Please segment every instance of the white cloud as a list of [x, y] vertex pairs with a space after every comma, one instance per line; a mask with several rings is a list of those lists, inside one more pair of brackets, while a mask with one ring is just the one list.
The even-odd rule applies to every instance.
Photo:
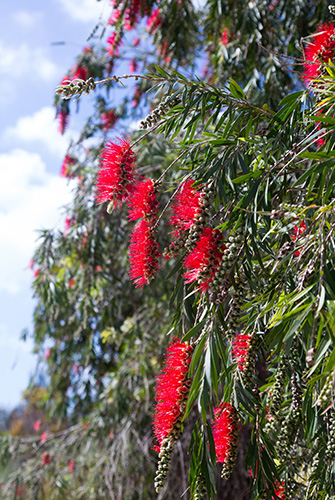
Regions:
[[7, 142], [14, 139], [17, 144], [18, 141], [33, 142], [37, 141], [47, 147], [52, 153], [57, 154], [60, 158], [64, 156], [68, 146], [68, 139], [67, 135], [63, 136], [58, 133], [58, 123], [55, 119], [55, 109], [51, 107], [44, 107], [32, 115], [19, 118], [15, 126], [13, 127], [9, 127], [4, 133], [3, 137]]
[[23, 10], [19, 10], [12, 13], [12, 17], [15, 23], [19, 25], [22, 28], [26, 29], [30, 29], [34, 27], [40, 23], [43, 19], [43, 13], [41, 12], [32, 12]]
[[31, 353], [33, 348], [33, 344], [30, 338], [27, 339], [26, 342], [22, 341], [19, 337], [10, 335], [6, 326], [0, 323], [0, 345], [1, 349], [10, 347], [9, 348], [17, 350], [21, 350], [27, 353]]
[[46, 50], [39, 48], [31, 48], [24, 42], [15, 47], [7, 46], [0, 40], [0, 75], [16, 79], [24, 77], [30, 80], [36, 81], [38, 79], [45, 81], [51, 81], [61, 74], [60, 70], [57, 67], [47, 56]]
[[1, 377], [9, 383], [1, 384], [0, 391], [0, 395], [1, 407], [9, 409], [18, 405], [22, 400], [22, 393], [27, 387], [30, 376], [33, 374], [37, 359], [32, 353], [33, 349], [33, 344], [31, 340], [24, 342], [17, 337], [17, 331], [14, 335], [6, 325], [0, 325], [0, 353]]
[[28, 265], [36, 244], [37, 235], [36, 230], [43, 228], [50, 228], [63, 223], [59, 207], [69, 202], [71, 198], [70, 187], [64, 178], [47, 173], [46, 166], [39, 155], [35, 153], [30, 153], [21, 149], [16, 149], [7, 154], [0, 154], [0, 177], [2, 181], [0, 185], [0, 246], [1, 250], [0, 269], [0, 289], [16, 295], [22, 288], [28, 288], [32, 278], [31, 273], [27, 271]]
[[58, 1], [66, 11], [75, 21], [86, 22], [92, 23], [93, 22], [98, 22], [99, 19], [106, 4], [106, 0], [105, 2], [94, 0], [58, 0]]

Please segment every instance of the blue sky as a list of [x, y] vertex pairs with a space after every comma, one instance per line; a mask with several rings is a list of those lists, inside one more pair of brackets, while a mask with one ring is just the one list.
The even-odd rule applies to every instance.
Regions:
[[[11, 408], [20, 402], [22, 392], [27, 386], [30, 376], [34, 371], [37, 360], [31, 353], [33, 343], [19, 341], [21, 331], [25, 328], [31, 329], [33, 303], [31, 287], [32, 273], [28, 266], [36, 244], [37, 229], [63, 226], [64, 216], [60, 208], [70, 200], [71, 185], [58, 175], [70, 137], [77, 132], [72, 127], [79, 119], [72, 120], [68, 131], [64, 137], [59, 135], [52, 105], [53, 91], [69, 68], [73, 66], [75, 58], [87, 44], [86, 40], [100, 15], [108, 15], [110, 11], [109, 0], [50, 0], [43, 2], [36, 0], [18, 0], [14, 2], [1, 2], [0, 9], [0, 211], [0, 376], [0, 407]], [[61, 41], [66, 45], [52, 45]]]

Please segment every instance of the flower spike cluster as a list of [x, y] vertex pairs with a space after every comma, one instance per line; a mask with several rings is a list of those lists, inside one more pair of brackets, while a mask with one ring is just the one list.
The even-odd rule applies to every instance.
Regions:
[[120, 204], [127, 199], [134, 179], [134, 169], [136, 162], [136, 155], [132, 150], [127, 140], [119, 139], [118, 142], [108, 142], [102, 153], [102, 165], [99, 169], [97, 183], [97, 199], [98, 203], [103, 203], [107, 201], [111, 201], [115, 207], [119, 201]]
[[157, 217], [157, 209], [158, 205], [157, 198], [157, 184], [150, 179], [139, 180], [134, 186], [128, 200], [129, 212], [129, 219], [132, 220], [142, 219], [135, 227], [131, 236], [131, 242], [129, 251], [130, 261], [130, 273], [131, 277], [135, 282], [137, 287], [142, 287], [150, 282], [156, 275], [159, 268], [158, 260], [159, 256], [158, 244], [156, 238], [155, 224]]
[[166, 477], [172, 450], [173, 444], [179, 437], [181, 429], [181, 420], [183, 416], [190, 387], [190, 381], [188, 378], [188, 372], [193, 350], [192, 346], [187, 342], [181, 343], [179, 339], [175, 339], [169, 344], [162, 374], [157, 378], [156, 395], [156, 410], [153, 423], [155, 436], [159, 444], [155, 449], [159, 452], [160, 460], [158, 468], [158, 472], [155, 479], [155, 485], [157, 492], [162, 485]]
[[64, 158], [61, 168], [60, 175], [62, 177], [70, 178], [74, 176], [71, 173], [71, 167], [76, 164], [76, 160], [71, 156], [67, 154]]
[[180, 231], [184, 231], [189, 230], [194, 220], [195, 216], [200, 208], [200, 202], [201, 196], [200, 192], [196, 190], [193, 186], [194, 182], [193, 180], [187, 180], [181, 184], [182, 186], [176, 197], [176, 200], [172, 208], [173, 215], [170, 220], [170, 224], [178, 226], [175, 235], [178, 235]]
[[233, 342], [232, 356], [234, 360], [238, 365], [239, 370], [244, 371], [246, 367], [245, 364], [248, 354], [252, 336], [249, 334], [240, 334], [234, 338]]
[[139, 223], [136, 224], [131, 236], [131, 241], [129, 249], [130, 267], [130, 275], [137, 287], [142, 287], [146, 284], [149, 284], [155, 277], [159, 268], [158, 260], [159, 256], [158, 244], [156, 240], [154, 231], [150, 223], [143, 218]]
[[102, 126], [102, 130], [106, 133], [109, 129], [113, 128], [118, 119], [118, 117], [115, 113], [113, 109], [110, 109], [101, 114]]
[[157, 186], [153, 180], [149, 179], [144, 179], [146, 180], [141, 180], [136, 183], [128, 200], [129, 212], [128, 216], [131, 221], [139, 219], [143, 217], [148, 221], [152, 221], [156, 219], [158, 203], [157, 200]]
[[248, 387], [252, 382], [253, 375], [256, 361], [257, 350], [258, 344], [257, 336], [254, 334], [245, 334], [241, 333], [234, 338], [232, 342], [232, 356], [233, 360], [237, 363], [239, 371], [241, 371], [243, 383]]
[[187, 284], [196, 281], [199, 283], [200, 287], [203, 292], [207, 291], [212, 280], [215, 275], [216, 270], [221, 261], [223, 252], [226, 248], [222, 241], [222, 235], [220, 231], [210, 228], [204, 228], [199, 240], [196, 244], [194, 249], [189, 252], [184, 261], [184, 267], [188, 270], [184, 275]]
[[304, 65], [305, 70], [303, 76], [306, 83], [308, 83], [317, 78], [322, 74], [322, 69], [324, 64], [329, 64], [330, 61], [333, 61], [335, 54], [335, 31], [333, 22], [319, 24], [318, 32], [314, 34], [313, 41], [308, 44], [305, 50], [305, 59], [306, 61]]
[[217, 463], [223, 463], [222, 477], [228, 478], [232, 472], [237, 454], [238, 442], [239, 438], [238, 433], [238, 417], [236, 409], [230, 403], [222, 402], [214, 411], [214, 420], [212, 424], [213, 436], [216, 451]]

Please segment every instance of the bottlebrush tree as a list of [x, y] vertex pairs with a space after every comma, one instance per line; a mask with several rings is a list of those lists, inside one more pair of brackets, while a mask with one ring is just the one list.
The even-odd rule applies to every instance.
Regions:
[[[35, 296], [34, 335], [36, 347], [46, 359], [50, 381], [43, 408], [54, 418], [72, 420], [72, 425], [39, 438], [2, 437], [2, 457], [13, 465], [19, 463], [2, 487], [3, 498], [38, 498], [127, 499], [149, 498], [232, 499], [331, 499], [335, 494], [335, 353], [335, 270], [334, 115], [335, 57], [334, 26], [324, 2], [209, 1], [199, 7], [186, 0], [168, 0], [158, 3], [128, 0], [115, 2], [108, 22], [95, 28], [92, 47], [87, 47], [55, 92], [61, 133], [69, 122], [72, 100], [89, 93], [95, 97], [94, 109], [77, 142], [70, 145], [61, 173], [77, 181], [72, 204], [67, 208], [64, 232], [44, 231], [33, 259]], [[130, 54], [130, 73], [120, 75]], [[115, 92], [124, 84], [127, 93]]]

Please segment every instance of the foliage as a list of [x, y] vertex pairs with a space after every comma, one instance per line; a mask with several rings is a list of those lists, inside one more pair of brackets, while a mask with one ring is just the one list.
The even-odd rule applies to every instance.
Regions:
[[[174, 358], [159, 378], [159, 394], [178, 389], [180, 409], [166, 418], [170, 426], [160, 426], [159, 465], [155, 484], [159, 498], [193, 498], [226, 498], [234, 489], [234, 474], [244, 477], [240, 461], [250, 473], [250, 494], [239, 491], [240, 498], [330, 499], [335, 494], [334, 325], [335, 297], [333, 100], [334, 70], [332, 59], [323, 60], [321, 49], [314, 59], [320, 70], [306, 91], [300, 72], [299, 41], [316, 30], [318, 21], [329, 16], [323, 2], [208, 1], [202, 8], [174, 0], [155, 3], [116, 2], [110, 24], [115, 27], [106, 49], [101, 48], [107, 26], [98, 25], [92, 36], [96, 45], [85, 50], [55, 93], [62, 131], [72, 108], [70, 97], [91, 93], [95, 99], [94, 109], [77, 142], [70, 145], [62, 174], [77, 180], [64, 231], [44, 231], [34, 257], [36, 307], [34, 317], [35, 348], [46, 358], [50, 380], [42, 405], [50, 418], [71, 421], [71, 426], [49, 434], [45, 439], [3, 437], [2, 459], [22, 464], [3, 487], [3, 498], [24, 487], [24, 498], [131, 499], [154, 498], [153, 481], [157, 459], [153, 447], [152, 424], [155, 379], [163, 364], [162, 354], [170, 336], [177, 337], [192, 355], [187, 374]], [[101, 156], [111, 125], [121, 135], [123, 119], [136, 160], [135, 177], [153, 180], [129, 187], [119, 196], [110, 188], [109, 206], [96, 202], [107, 176], [101, 176]], [[136, 279], [137, 289], [128, 276], [127, 249], [131, 246], [131, 266], [136, 260], [136, 249], [140, 249], [136, 271], [146, 265], [146, 252], [156, 243], [165, 254], [155, 280], [156, 266]], [[136, 74], [111, 77], [112, 67], [121, 69], [130, 39], [124, 32], [135, 27], [146, 50], [137, 52], [131, 62]], [[109, 97], [120, 84], [128, 86], [118, 106]], [[238, 446], [239, 452], [232, 480], [220, 479], [216, 462], [223, 463], [223, 477], [229, 478]], [[113, 179], [124, 172], [120, 158], [113, 159]], [[155, 426], [163, 416], [159, 409], [167, 406], [169, 398], [156, 404]], [[169, 382], [165, 376], [173, 377], [172, 365], [181, 376]], [[130, 127], [130, 121], [141, 117], [140, 125]], [[126, 209], [128, 193], [131, 197], [129, 218]], [[206, 71], [198, 70], [206, 56]], [[114, 139], [109, 151], [119, 151]], [[148, 16], [147, 28], [139, 21]], [[143, 65], [151, 66], [142, 76]]]

